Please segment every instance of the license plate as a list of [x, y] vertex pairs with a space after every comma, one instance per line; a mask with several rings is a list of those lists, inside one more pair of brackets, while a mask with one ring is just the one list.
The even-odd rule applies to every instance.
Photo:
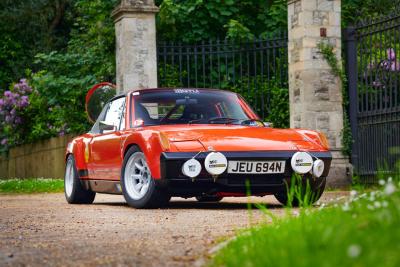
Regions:
[[252, 174], [269, 174], [284, 173], [285, 169], [285, 161], [229, 161], [228, 164], [228, 173]]

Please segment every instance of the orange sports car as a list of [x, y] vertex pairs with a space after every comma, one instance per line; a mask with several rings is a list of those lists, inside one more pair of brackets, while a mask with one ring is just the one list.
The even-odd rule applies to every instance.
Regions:
[[[311, 189], [317, 196], [315, 202], [323, 192], [330, 166], [331, 156], [326, 137], [320, 132], [301, 129], [276, 129], [263, 122], [241, 96], [233, 92], [210, 89], [147, 89], [127, 93], [114, 97], [101, 108], [87, 109], [90, 116], [100, 112], [91, 130], [87, 133], [77, 137], [68, 144], [66, 152], [65, 195], [68, 203], [92, 203], [96, 193], [122, 194], [129, 205], [136, 208], [144, 208], [159, 207], [167, 204], [172, 196], [188, 198], [196, 197], [198, 201], [220, 201], [223, 197], [234, 196], [245, 196], [247, 191], [256, 196], [272, 194], [281, 202], [285, 204], [289, 201], [286, 192], [293, 173], [301, 175], [302, 179], [308, 181]], [[105, 94], [95, 94], [91, 89], [86, 99], [102, 106]]]

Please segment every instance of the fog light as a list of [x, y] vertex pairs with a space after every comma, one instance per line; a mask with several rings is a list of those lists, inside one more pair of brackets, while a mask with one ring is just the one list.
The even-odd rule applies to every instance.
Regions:
[[227, 168], [227, 159], [222, 153], [218, 152], [210, 152], [205, 159], [205, 167], [206, 171], [212, 175], [219, 175], [223, 173]]
[[313, 166], [313, 160], [310, 154], [309, 154], [305, 152], [297, 152], [292, 156], [291, 163], [292, 168], [296, 173], [303, 174], [310, 172]]
[[194, 159], [190, 159], [183, 164], [182, 169], [182, 173], [186, 176], [193, 178], [197, 177], [200, 173], [202, 168], [200, 163], [198, 160]]
[[323, 174], [324, 168], [324, 162], [321, 160], [320, 159], [316, 160], [313, 164], [313, 167], [312, 172], [314, 176], [318, 178]]

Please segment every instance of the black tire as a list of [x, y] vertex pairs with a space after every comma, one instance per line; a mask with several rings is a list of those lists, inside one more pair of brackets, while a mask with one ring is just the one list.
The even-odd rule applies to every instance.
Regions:
[[[322, 178], [314, 180], [305, 178], [303, 182], [303, 188], [307, 187], [306, 186], [306, 184], [307, 180], [310, 184], [310, 186], [312, 194], [311, 202], [313, 202], [309, 204], [313, 204], [319, 200], [323, 193], [325, 188], [326, 182], [326, 177], [322, 177]], [[286, 206], [297, 207], [301, 204], [300, 203], [299, 199], [295, 197], [292, 199], [292, 203], [289, 203], [288, 195], [286, 191], [286, 190], [283, 192], [281, 192], [274, 195], [277, 200], [282, 204]]]
[[[67, 159], [64, 180], [64, 189], [65, 197], [68, 203], [73, 204], [89, 204], [93, 203], [94, 199], [95, 199], [96, 193], [90, 190], [86, 190], [82, 185], [78, 173], [75, 162], [74, 155], [70, 154]], [[67, 175], [71, 175], [71, 178], [67, 178]], [[68, 181], [71, 183], [67, 186]], [[68, 188], [66, 187], [71, 186]]]
[[129, 190], [127, 190], [127, 186], [130, 186], [126, 176], [125, 178], [125, 170], [129, 161], [131, 157], [133, 157], [138, 153], [143, 153], [137, 146], [132, 146], [127, 152], [124, 158], [121, 171], [121, 183], [123, 195], [125, 199], [129, 206], [140, 209], [141, 208], [159, 208], [163, 207], [167, 205], [171, 197], [164, 188], [162, 188], [156, 184], [155, 180], [150, 175], [149, 179], [149, 183], [147, 191], [143, 196], [137, 199], [133, 198], [129, 193]]
[[207, 195], [203, 195], [201, 196], [196, 196], [197, 201], [200, 202], [219, 202], [224, 198], [220, 196]]

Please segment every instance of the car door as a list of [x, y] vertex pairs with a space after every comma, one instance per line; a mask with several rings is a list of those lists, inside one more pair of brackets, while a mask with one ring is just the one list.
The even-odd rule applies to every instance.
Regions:
[[[88, 160], [88, 170], [90, 179], [109, 180], [120, 180], [120, 170], [122, 162], [121, 151], [121, 131], [124, 127], [125, 109], [125, 97], [121, 97], [112, 100], [108, 103], [96, 122], [92, 130], [93, 137], [89, 144], [90, 157]], [[104, 129], [104, 125], [113, 126], [108, 129]]]

